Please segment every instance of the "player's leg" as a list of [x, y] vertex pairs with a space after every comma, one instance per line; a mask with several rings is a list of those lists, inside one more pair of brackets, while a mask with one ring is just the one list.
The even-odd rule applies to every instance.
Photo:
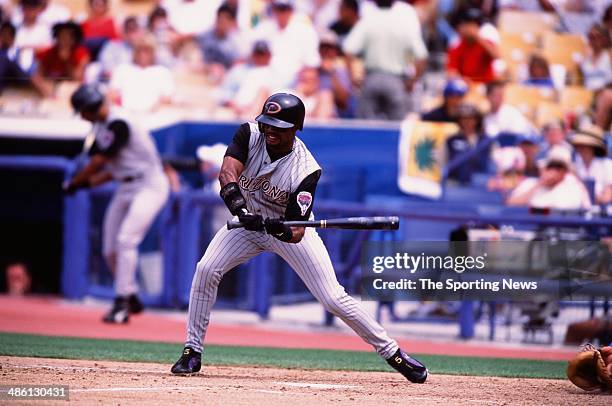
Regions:
[[379, 355], [410, 380], [414, 382], [424, 382], [427, 376], [427, 372], [424, 366], [401, 351], [396, 341], [390, 338], [384, 328], [369, 314], [364, 310], [360, 303], [350, 296], [338, 282], [327, 250], [317, 233], [313, 230], [307, 228], [304, 237], [299, 244], [286, 244], [275, 239], [272, 243], [274, 251], [286, 260], [297, 273], [317, 300], [330, 312], [341, 319], [350, 327], [366, 342], [373, 346]]
[[136, 272], [138, 260], [138, 247], [153, 222], [167, 200], [168, 194], [168, 188], [161, 184], [159, 188], [151, 187], [145, 187], [139, 190], [133, 195], [129, 208], [125, 214], [116, 235], [116, 263], [115, 274], [116, 312], [121, 314], [109, 314], [105, 321], [112, 322], [127, 322], [127, 314], [126, 309], [133, 313], [143, 310], [137, 298], [138, 286], [136, 279]]
[[187, 336], [183, 356], [176, 362], [171, 371], [178, 374], [187, 374], [199, 371], [201, 354], [203, 347], [203, 342], [210, 319], [210, 312], [216, 300], [219, 283], [225, 273], [263, 251], [266, 238], [264, 234], [249, 231], [242, 229], [227, 230], [224, 225], [216, 234], [208, 246], [204, 255], [197, 265], [191, 288], [188, 315]]

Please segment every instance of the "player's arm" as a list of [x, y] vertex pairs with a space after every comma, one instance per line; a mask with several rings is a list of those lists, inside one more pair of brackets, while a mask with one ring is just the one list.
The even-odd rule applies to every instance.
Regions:
[[[288, 221], [303, 221], [309, 219], [312, 211], [316, 187], [321, 174], [321, 170], [317, 170], [306, 177], [300, 184], [296, 190], [289, 196], [289, 200], [285, 212], [284, 219]], [[267, 219], [265, 223], [267, 233], [282, 241], [290, 243], [299, 243], [303, 238], [305, 231], [305, 227], [290, 227], [283, 224], [280, 219]]]
[[245, 123], [239, 128], [227, 150], [223, 161], [219, 176], [221, 188], [220, 194], [226, 205], [232, 214], [238, 216], [240, 222], [244, 224], [245, 229], [251, 231], [263, 231], [263, 219], [261, 215], [249, 213], [246, 202], [237, 183], [240, 175], [243, 171], [248, 158], [248, 153], [250, 137], [250, 130], [249, 125]]
[[99, 185], [105, 182], [112, 180], [112, 175], [108, 172], [102, 172], [108, 161], [112, 159], [127, 145], [130, 135], [129, 128], [126, 122], [122, 120], [113, 120], [107, 127], [110, 139], [108, 145], [101, 147], [98, 142], [94, 143], [90, 152], [91, 157], [87, 166], [73, 177], [64, 188], [68, 193], [73, 192], [80, 188], [85, 188]]

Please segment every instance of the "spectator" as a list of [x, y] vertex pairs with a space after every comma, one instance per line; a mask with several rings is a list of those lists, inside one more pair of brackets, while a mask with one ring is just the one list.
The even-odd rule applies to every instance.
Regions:
[[89, 16], [81, 25], [86, 45], [92, 56], [93, 60], [97, 59], [97, 55], [104, 44], [109, 40], [114, 40], [118, 38], [118, 35], [113, 17], [110, 13], [108, 0], [88, 0], [89, 8]]
[[457, 29], [459, 36], [459, 42], [450, 48], [448, 54], [448, 60], [447, 69], [450, 76], [459, 75], [470, 81], [490, 83], [495, 78], [493, 66], [494, 60], [499, 57], [499, 53], [497, 44], [481, 34], [480, 29], [483, 17], [479, 9], [472, 8], [465, 11], [465, 13], [460, 17]]
[[598, 90], [612, 82], [612, 73], [611, 40], [609, 31], [601, 25], [595, 23], [588, 32], [588, 50], [584, 60], [580, 63], [580, 68], [583, 78], [584, 87], [594, 91]]
[[512, 206], [527, 206], [538, 209], [577, 210], [590, 208], [591, 204], [587, 190], [580, 180], [571, 172], [571, 154], [567, 149], [557, 146], [550, 150], [541, 169], [539, 178], [526, 178], [513, 190], [506, 203]]
[[[421, 34], [419, 20], [413, 8], [405, 3], [395, 6], [393, 0], [376, 0], [377, 7], [357, 22], [345, 40], [343, 50], [349, 57], [349, 69], [352, 75], [356, 72], [353, 68], [354, 57], [363, 56], [366, 73], [362, 86], [358, 109], [358, 117], [369, 119], [382, 119], [399, 120], [403, 119], [408, 109], [406, 92], [412, 90], [414, 84], [420, 77], [424, 69], [427, 52]], [[414, 73], [406, 75], [412, 68]]]
[[[71, 19], [71, 12], [67, 7], [52, 0], [41, 0], [39, 1], [41, 9], [39, 17], [39, 22], [51, 28], [55, 24], [67, 21]], [[24, 17], [22, 8], [18, 7], [12, 12], [11, 21], [15, 26], [20, 26], [23, 22]]]
[[329, 119], [337, 116], [331, 90], [321, 88], [320, 83], [319, 71], [315, 68], [309, 67], [304, 67], [300, 72], [298, 76], [298, 80], [295, 87], [295, 94], [304, 102], [306, 113], [306, 117], [317, 119]]
[[526, 85], [533, 86], [543, 87], [554, 88], [554, 84], [551, 78], [549, 64], [546, 58], [540, 55], [534, 54], [530, 58], [528, 64], [528, 78], [525, 82]]
[[459, 157], [477, 149], [480, 151], [448, 172], [448, 179], [453, 180], [461, 184], [466, 184], [470, 182], [471, 178], [474, 173], [485, 173], [488, 169], [488, 164], [490, 147], [484, 145], [490, 143], [483, 131], [482, 122], [482, 115], [473, 105], [467, 104], [462, 104], [458, 110], [458, 116], [459, 132], [446, 140], [446, 157], [449, 164]]
[[595, 105], [595, 124], [609, 132], [612, 131], [612, 88], [605, 88], [597, 95]]
[[537, 162], [537, 158], [540, 148], [541, 141], [539, 137], [533, 134], [527, 134], [519, 137], [519, 143], [518, 145], [525, 158], [525, 163], [523, 172], [525, 176], [530, 177], [539, 177], [539, 167]]
[[180, 42], [180, 37], [170, 25], [167, 13], [165, 9], [161, 7], [155, 7], [149, 16], [147, 25], [149, 32], [151, 32], [155, 38], [157, 45], [157, 61], [161, 64], [167, 67], [172, 67], [175, 63], [175, 50]]
[[343, 44], [345, 38], [358, 21], [359, 19], [359, 4], [357, 0], [342, 0], [338, 10], [338, 18], [329, 28], [337, 34], [340, 43]]
[[241, 55], [241, 50], [240, 39], [237, 28], [236, 19], [236, 10], [226, 5], [222, 5], [217, 11], [217, 17], [213, 28], [196, 38], [203, 55], [207, 73], [210, 77], [214, 78], [213, 83], [219, 83], [226, 71], [238, 60]]
[[159, 3], [168, 13], [168, 19], [172, 28], [182, 36], [187, 37], [197, 36], [211, 29], [214, 23], [215, 16], [215, 12], [222, 3], [222, 0], [164, 0]]
[[554, 120], [545, 124], [542, 131], [543, 137], [543, 141], [540, 146], [540, 151], [538, 154], [538, 159], [544, 159], [553, 147], [558, 146], [565, 148], [568, 152], [572, 153], [573, 149], [570, 143], [567, 142], [567, 136], [568, 134], [566, 124], [561, 120]]
[[451, 79], [446, 84], [443, 91], [444, 100], [442, 105], [422, 115], [422, 120], [426, 121], [441, 122], [457, 122], [459, 108], [468, 89], [466, 83], [460, 79]]
[[579, 129], [571, 136], [570, 141], [576, 151], [575, 164], [575, 168], [577, 176], [584, 181], [594, 181], [594, 194], [596, 202], [600, 204], [609, 204], [612, 200], [612, 161], [607, 156], [606, 145], [603, 136], [603, 131], [598, 127], [594, 126], [590, 126]]
[[60, 23], [53, 26], [53, 36], [55, 40], [54, 45], [50, 48], [36, 54], [39, 62], [38, 69], [36, 74], [48, 79], [56, 81], [61, 80], [67, 80], [82, 81], [84, 76], [85, 67], [89, 63], [90, 59], [88, 51], [82, 44], [83, 33], [80, 26], [74, 22], [70, 21], [64, 23]]
[[32, 281], [30, 274], [25, 264], [18, 262], [7, 265], [6, 270], [6, 279], [7, 293], [12, 296], [22, 296], [30, 292]]
[[19, 64], [19, 58], [21, 50], [14, 46], [16, 29], [10, 22], [6, 21], [0, 25], [0, 94], [5, 85], [23, 85], [32, 84], [37, 91], [44, 97], [50, 97], [53, 93], [53, 88], [51, 84], [46, 82], [38, 75], [32, 76], [27, 72], [23, 70]]
[[153, 35], [147, 34], [139, 38], [134, 44], [133, 63], [120, 65], [114, 71], [111, 78], [109, 96], [114, 103], [122, 105], [126, 109], [139, 112], [152, 112], [164, 104], [170, 103], [174, 90], [174, 83], [171, 71], [164, 66], [155, 64], [155, 53], [156, 45]]
[[[44, 4], [42, 0], [20, 0], [20, 7], [23, 17], [22, 22], [17, 26], [17, 32], [15, 41], [15, 45], [19, 48], [37, 50], [43, 49], [51, 45], [52, 41], [50, 26], [42, 21], [40, 16], [44, 8]], [[31, 55], [33, 59], [33, 52]]]
[[294, 0], [272, 0], [272, 7], [273, 19], [261, 22], [256, 28], [254, 34], [254, 40], [266, 40], [270, 46], [272, 54], [271, 64], [277, 73], [282, 87], [289, 87], [294, 83], [297, 74], [304, 66], [317, 67], [321, 64], [318, 49], [318, 36], [312, 25], [305, 17], [294, 13]]
[[118, 40], [109, 41], [100, 51], [99, 59], [101, 74], [100, 72], [101, 81], [107, 81], [110, 77], [114, 68], [120, 65], [131, 63], [133, 59], [133, 51], [134, 43], [143, 35], [143, 31], [139, 25], [136, 17], [131, 16], [125, 19], [123, 26], [123, 38]]
[[484, 123], [485, 132], [490, 137], [495, 137], [501, 132], [509, 132], [523, 135], [535, 132], [533, 127], [530, 123], [517, 108], [508, 104], [504, 103], [504, 83], [499, 81], [494, 81], [487, 84], [486, 94], [490, 107], [489, 113], [485, 116]]
[[259, 112], [259, 108], [270, 94], [277, 89], [277, 76], [270, 64], [271, 58], [271, 54], [268, 43], [264, 41], [257, 41], [254, 45], [248, 62], [234, 66], [228, 73], [225, 78], [221, 87], [219, 99], [220, 104], [231, 109], [236, 117], [250, 117]]
[[321, 34], [319, 45], [319, 52], [321, 59], [321, 64], [319, 68], [320, 89], [331, 91], [336, 109], [341, 117], [349, 118], [354, 116], [354, 108], [356, 101], [351, 93], [352, 89], [350, 75], [346, 66], [340, 56], [340, 50], [337, 35], [332, 31], [328, 31]]

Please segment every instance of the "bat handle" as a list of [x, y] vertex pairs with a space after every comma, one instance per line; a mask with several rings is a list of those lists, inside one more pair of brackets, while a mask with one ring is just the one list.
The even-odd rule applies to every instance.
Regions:
[[227, 220], [227, 229], [230, 230], [244, 227], [244, 224], [238, 221], [233, 221], [229, 220], [228, 222]]

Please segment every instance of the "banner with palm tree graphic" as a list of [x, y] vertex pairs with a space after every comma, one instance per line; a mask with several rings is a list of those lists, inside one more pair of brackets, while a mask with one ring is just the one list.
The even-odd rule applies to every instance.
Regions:
[[398, 188], [405, 193], [418, 195], [434, 199], [440, 198], [442, 194], [441, 180], [442, 176], [442, 168], [445, 163], [443, 158], [446, 138], [458, 131], [457, 125], [452, 123], [422, 122], [416, 116], [408, 118], [402, 122], [398, 151], [399, 157]]

